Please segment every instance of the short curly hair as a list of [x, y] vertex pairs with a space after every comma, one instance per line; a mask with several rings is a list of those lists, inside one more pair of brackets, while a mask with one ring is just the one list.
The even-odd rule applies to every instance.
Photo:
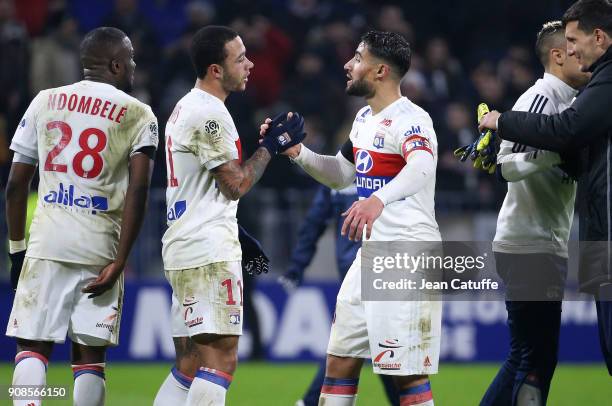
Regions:
[[401, 35], [397, 33], [392, 32], [374, 31], [368, 32], [361, 37], [361, 41], [365, 44], [369, 52], [376, 57], [381, 59], [389, 64], [395, 72], [399, 78], [402, 78], [410, 68], [411, 58], [411, 50], [409, 42]]

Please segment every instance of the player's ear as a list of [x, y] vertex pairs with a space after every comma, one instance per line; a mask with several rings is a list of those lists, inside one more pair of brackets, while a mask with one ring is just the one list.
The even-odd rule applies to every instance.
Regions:
[[109, 68], [112, 74], [114, 75], [118, 74], [121, 70], [121, 65], [118, 60], [114, 59], [113, 58], [110, 62], [110, 64]]
[[610, 38], [604, 30], [597, 28], [593, 32], [597, 45], [603, 46], [606, 41], [606, 40], [610, 40]]
[[566, 54], [561, 49], [555, 48], [550, 49], [550, 54], [551, 62], [556, 64], [559, 65], [563, 65], [565, 58]]
[[390, 72], [390, 68], [388, 65], [384, 64], [380, 64], [378, 67], [377, 71], [376, 76], [381, 79], [387, 76]]
[[211, 64], [208, 69], [208, 73], [213, 77], [217, 79], [221, 79], [223, 75], [223, 68], [221, 65], [215, 64]]

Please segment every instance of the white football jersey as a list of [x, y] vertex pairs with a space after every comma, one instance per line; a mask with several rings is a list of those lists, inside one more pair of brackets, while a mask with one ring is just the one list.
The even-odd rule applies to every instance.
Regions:
[[220, 191], [210, 170], [226, 162], [241, 158], [241, 149], [240, 140], [232, 118], [223, 102], [216, 97], [202, 90], [194, 88], [177, 103], [165, 129], [168, 182], [166, 195], [168, 228], [162, 239], [163, 247], [162, 253], [165, 270], [178, 270], [198, 267], [217, 262], [241, 261], [241, 251], [238, 236], [236, 213], [238, 202], [227, 199]]
[[[508, 190], [498, 217], [493, 249], [498, 252], [519, 254], [530, 253], [547, 253], [567, 257], [567, 243], [574, 213], [574, 203], [577, 185], [557, 167], [531, 174], [525, 179], [515, 182], [508, 182]], [[550, 115], [560, 113], [569, 107], [578, 92], [555, 76], [545, 73], [543, 78], [539, 80], [519, 98], [512, 109], [516, 111], [525, 111]], [[498, 157], [503, 157], [528, 153], [537, 153], [535, 148], [504, 140], [501, 144]]]
[[41, 91], [30, 104], [14, 135], [10, 149], [38, 161], [39, 171], [38, 204], [30, 229], [30, 239], [26, 255], [35, 258], [91, 265], [106, 265], [114, 260], [117, 252], [124, 204], [129, 178], [129, 159], [139, 149], [146, 146], [157, 147], [158, 140], [157, 121], [149, 106], [108, 84], [84, 80], [67, 86]]
[[[349, 136], [353, 146], [357, 191], [360, 199], [364, 199], [393, 179], [401, 170], [412, 152], [422, 150], [430, 153], [437, 164], [437, 141], [431, 118], [427, 112], [403, 96], [373, 116], [370, 106], [363, 107], [357, 114]], [[404, 199], [387, 204], [379, 217], [374, 223], [370, 241], [395, 241], [399, 240], [418, 241], [441, 241], [434, 211], [435, 174], [432, 174], [425, 187], [415, 194]]]

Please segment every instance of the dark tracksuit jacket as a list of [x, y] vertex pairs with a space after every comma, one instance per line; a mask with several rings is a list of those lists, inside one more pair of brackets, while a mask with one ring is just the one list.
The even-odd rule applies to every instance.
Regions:
[[[498, 122], [498, 134], [504, 139], [539, 148], [558, 152], [565, 156], [573, 156], [578, 163], [572, 167], [579, 167], [578, 176], [579, 196], [578, 209], [580, 221], [580, 241], [612, 241], [612, 77], [612, 46], [590, 68], [593, 74], [590, 81], [571, 106], [562, 113], [550, 116], [531, 113], [514, 111], [506, 112], [501, 115]], [[612, 248], [609, 243], [581, 244], [580, 271], [579, 280], [581, 290], [595, 294], [601, 283], [612, 282]]]

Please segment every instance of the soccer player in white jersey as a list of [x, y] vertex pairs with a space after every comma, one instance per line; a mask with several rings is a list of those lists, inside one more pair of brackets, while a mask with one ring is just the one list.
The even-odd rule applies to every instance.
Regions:
[[[561, 301], [567, 267], [568, 250], [567, 245], [573, 217], [576, 183], [557, 166], [562, 163], [559, 154], [503, 140], [497, 162], [497, 174], [508, 182], [508, 191], [499, 214], [493, 246], [498, 270], [510, 294], [530, 295], [521, 289], [531, 286], [531, 300], [537, 299], [538, 289], [543, 288], [539, 301], [507, 300], [508, 321], [511, 337], [511, 348], [507, 359], [484, 396], [481, 405], [545, 405], [551, 381], [556, 366], [561, 313]], [[570, 106], [579, 88], [587, 83], [590, 74], [581, 73], [576, 58], [567, 54], [563, 25], [559, 20], [545, 24], [537, 36], [535, 50], [545, 69], [544, 75], [516, 101], [513, 110], [534, 112], [548, 115], [560, 113]], [[550, 287], [556, 287], [557, 297], [550, 297]]]
[[[399, 83], [410, 66], [410, 47], [406, 40], [397, 33], [371, 31], [364, 35], [352, 59], [344, 65], [348, 78], [346, 90], [349, 95], [364, 97], [368, 104], [357, 113], [349, 138], [336, 156], [325, 156], [314, 153], [301, 144], [289, 149], [286, 153], [318, 181], [335, 189], [341, 189], [356, 181], [359, 198], [347, 211], [342, 230], [351, 239], [360, 240], [365, 232], [368, 241], [441, 241], [434, 213], [434, 198], [437, 143], [432, 121], [428, 113], [401, 95]], [[355, 404], [359, 374], [364, 358], [372, 358], [374, 373], [393, 375], [400, 395], [400, 404], [434, 405], [428, 375], [437, 373], [439, 354], [441, 322], [441, 302], [427, 301], [386, 302], [382, 301], [361, 301], [361, 256], [359, 252], [343, 282], [337, 297], [336, 311], [327, 352], [327, 368], [319, 404], [330, 406]], [[408, 328], [419, 324], [419, 320], [431, 327], [427, 331]], [[265, 123], [260, 130], [263, 135], [268, 127]]]
[[[30, 104], [12, 140], [11, 149], [15, 152], [6, 192], [8, 226], [13, 280], [18, 282], [6, 334], [17, 338], [17, 353], [12, 385], [45, 385], [47, 365], [54, 343], [63, 343], [67, 334], [71, 338], [75, 405], [103, 405], [105, 396], [104, 368], [106, 347], [118, 344], [123, 290], [123, 270], [143, 220], [154, 156], [158, 141], [157, 121], [150, 107], [125, 93], [132, 85], [135, 66], [131, 42], [124, 32], [114, 28], [100, 27], [88, 33], [81, 44], [80, 54], [85, 80], [70, 85], [41, 91]], [[30, 230], [30, 239], [27, 247], [24, 239], [27, 195], [37, 164], [39, 173], [38, 202]], [[14, 405], [40, 405], [40, 400], [19, 400]]]
[[191, 56], [197, 78], [194, 88], [178, 102], [165, 129], [168, 179], [167, 194], [167, 211], [168, 229], [163, 237], [163, 259], [166, 276], [172, 287], [172, 331], [176, 352], [176, 364], [158, 392], [154, 405], [184, 404], [193, 405], [223, 405], [237, 362], [238, 339], [242, 332], [242, 297], [243, 291], [241, 262], [245, 249], [241, 253], [236, 215], [238, 200], [259, 180], [271, 157], [300, 142], [305, 136], [302, 119], [296, 113], [285, 119], [280, 118], [250, 159], [242, 163], [240, 140], [232, 118], [223, 102], [231, 92], [245, 90], [252, 63], [246, 56], [245, 46], [236, 32], [224, 26], [208, 26], [199, 30], [192, 39]]

